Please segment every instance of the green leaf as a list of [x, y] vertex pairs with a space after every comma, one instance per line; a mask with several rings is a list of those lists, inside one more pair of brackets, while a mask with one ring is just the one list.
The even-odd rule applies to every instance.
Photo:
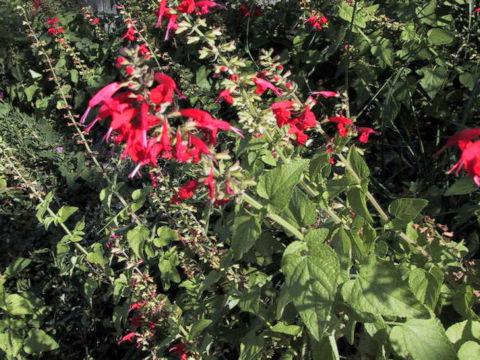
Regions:
[[297, 325], [290, 325], [284, 322], [278, 322], [278, 323], [274, 325], [271, 329], [272, 331], [292, 336], [296, 336], [300, 335], [302, 331], [302, 327], [301, 327]]
[[150, 230], [143, 225], [138, 225], [133, 229], [127, 232], [127, 240], [130, 247], [138, 258], [143, 258], [143, 249], [145, 241], [149, 238], [150, 234]]
[[93, 252], [89, 252], [86, 257], [87, 261], [94, 264], [103, 265], [105, 264], [105, 261], [103, 257], [104, 254], [102, 245], [98, 243], [96, 243], [93, 247]]
[[325, 228], [322, 228], [318, 229], [312, 229], [310, 230], [306, 233], [304, 241], [308, 243], [315, 243], [313, 242], [322, 243], [328, 238], [329, 230]]
[[20, 351], [22, 347], [23, 343], [23, 339], [17, 335], [13, 332], [6, 333], [0, 334], [0, 349], [4, 351], [7, 355], [7, 359], [12, 359], [16, 358]]
[[433, 28], [428, 31], [427, 36], [431, 44], [436, 45], [446, 45], [451, 44], [454, 40], [455, 38], [451, 31], [447, 31], [439, 28]]
[[35, 308], [34, 304], [24, 297], [17, 294], [10, 294], [6, 296], [6, 307], [8, 312], [12, 315], [25, 315], [34, 313]]
[[25, 269], [31, 262], [31, 260], [29, 259], [24, 258], [20, 257], [21, 258], [17, 258], [14, 262], [9, 265], [5, 271], [4, 275], [9, 276], [15, 276]]
[[457, 354], [459, 360], [465, 360], [480, 359], [480, 346], [477, 342], [471, 341], [466, 341], [460, 348]]
[[179, 283], [181, 280], [180, 276], [177, 271], [176, 267], [179, 263], [176, 247], [173, 247], [160, 258], [159, 263], [159, 267], [161, 279], [165, 290], [169, 290], [171, 282]]
[[261, 225], [259, 215], [253, 215], [242, 209], [235, 217], [232, 227], [232, 231], [231, 246], [236, 259], [240, 259], [255, 243], [259, 237], [261, 232]]
[[294, 189], [294, 190], [288, 206], [284, 211], [283, 214], [286, 220], [290, 223], [298, 228], [303, 227], [307, 227], [313, 224], [317, 217], [316, 208], [316, 204], [308, 198], [308, 197], [304, 192], [297, 188]]
[[423, 199], [409, 198], [403, 198], [401, 199], [396, 199], [389, 205], [388, 210], [390, 214], [399, 219], [403, 221], [409, 221], [414, 220], [428, 203], [428, 201]]
[[393, 327], [390, 333], [390, 343], [399, 356], [405, 358], [410, 357], [414, 360], [452, 360], [456, 359], [456, 355], [452, 345], [449, 341], [446, 335], [442, 325], [438, 319], [412, 319], [400, 325]]
[[26, 340], [24, 344], [24, 351], [28, 354], [39, 354], [46, 351], [50, 351], [58, 349], [59, 347], [58, 343], [51, 337], [41, 329], [31, 329], [28, 334], [28, 338]]
[[447, 329], [446, 334], [448, 338], [454, 345], [457, 350], [464, 342], [472, 340], [475, 341], [480, 342], [480, 322], [471, 320], [466, 320], [452, 325]]
[[26, 95], [27, 99], [28, 102], [32, 101], [33, 98], [38, 88], [38, 86], [34, 84], [26, 88], [25, 89], [24, 91]]
[[285, 286], [292, 300], [304, 323], [312, 335], [316, 340], [320, 340], [328, 325], [331, 313], [331, 309], [335, 296], [339, 271], [339, 262], [336, 254], [329, 246], [315, 241], [303, 242], [295, 241], [288, 246], [284, 253], [282, 261], [282, 271], [285, 275]]
[[157, 237], [153, 239], [154, 246], [161, 247], [169, 244], [173, 241], [177, 241], [178, 239], [178, 233], [166, 226], [163, 226], [157, 229]]
[[333, 336], [324, 336], [319, 342], [314, 339], [311, 340], [311, 344], [312, 356], [313, 360], [339, 360], [340, 358], [336, 342]]
[[348, 203], [354, 212], [361, 216], [369, 222], [374, 222], [367, 207], [365, 195], [360, 187], [356, 186], [349, 189], [347, 193], [347, 197]]
[[264, 341], [263, 336], [258, 336], [254, 330], [250, 331], [246, 336], [241, 339], [240, 348], [240, 354], [237, 360], [256, 360], [261, 358], [261, 353], [264, 348]]
[[189, 335], [192, 340], [192, 341], [196, 339], [204, 329], [208, 327], [212, 322], [212, 320], [208, 319], [202, 319], [197, 321], [193, 324]]
[[63, 223], [74, 213], [79, 209], [77, 207], [67, 206], [62, 206], [59, 210], [57, 214], [59, 218], [57, 220], [58, 223]]
[[358, 176], [362, 179], [368, 179], [370, 172], [368, 167], [365, 161], [358, 151], [356, 147], [352, 146], [349, 151], [347, 158], [351, 166]]
[[358, 311], [388, 316], [411, 317], [427, 317], [429, 314], [428, 310], [420, 303], [409, 289], [407, 284], [403, 281], [400, 273], [392, 263], [377, 261], [371, 257], [369, 263], [360, 267], [360, 272], [357, 278], [349, 281], [344, 284], [341, 290], [342, 295], [345, 301]]
[[308, 166], [308, 160], [302, 160], [304, 159], [281, 165], [272, 170], [271, 170], [260, 176], [257, 186], [257, 192], [259, 196], [269, 201], [269, 205], [278, 212], [281, 212], [288, 204], [294, 188], [298, 183], [300, 181], [303, 170]]
[[78, 76], [79, 74], [77, 70], [76, 69], [72, 69], [71, 71], [70, 69], [70, 73], [71, 81], [75, 84], [79, 83], [78, 82]]
[[416, 71], [419, 75], [423, 75], [419, 82], [422, 87], [427, 93], [432, 100], [442, 88], [448, 79], [448, 70], [444, 67], [439, 66], [433, 69], [426, 67], [422, 68]]
[[445, 191], [444, 196], [448, 196], [461, 195], [469, 194], [473, 192], [478, 188], [471, 177], [465, 177], [458, 180], [451, 186]]
[[443, 281], [443, 272], [437, 268], [432, 268], [430, 273], [420, 268], [416, 268], [410, 271], [408, 281], [410, 289], [420, 301], [428, 306], [432, 310], [434, 310], [440, 295], [441, 288]]

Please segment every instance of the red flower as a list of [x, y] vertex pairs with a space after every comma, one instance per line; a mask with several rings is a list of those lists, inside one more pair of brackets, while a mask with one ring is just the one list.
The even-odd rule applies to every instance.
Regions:
[[309, 139], [307, 135], [295, 124], [293, 124], [289, 130], [288, 133], [296, 136], [296, 141], [298, 145], [305, 145], [307, 140]]
[[213, 168], [211, 168], [209, 174], [205, 180], [204, 179], [204, 183], [208, 186], [209, 190], [209, 198], [213, 200], [215, 197], [215, 184], [213, 176]]
[[477, 13], [475, 12], [480, 12], [480, 7], [477, 8], [472, 11], [474, 12]]
[[157, 22], [155, 27], [157, 28], [161, 28], [162, 26], [162, 19], [165, 14], [167, 0], [160, 0], [160, 4], [159, 5]]
[[355, 130], [361, 134], [359, 138], [359, 141], [363, 143], [367, 143], [369, 139], [369, 135], [371, 134], [380, 135], [380, 133], [370, 128], [366, 127], [359, 127]]
[[255, 7], [253, 13], [247, 5], [243, 4], [239, 6], [239, 9], [243, 16], [244, 17], [250, 17], [248, 16], [258, 17], [262, 15], [262, 11], [259, 7]]
[[139, 54], [143, 56], [148, 55], [150, 52], [146, 44], [141, 44], [138, 49]]
[[199, 186], [199, 184], [198, 180], [194, 179], [196, 180], [190, 180], [188, 183], [181, 187], [180, 192], [179, 190], [179, 195], [181, 199], [187, 199], [193, 196], [197, 187]]
[[127, 74], [127, 75], [131, 76], [134, 72], [134, 68], [131, 66], [127, 66], [125, 69], [125, 70]]
[[457, 176], [463, 167], [470, 177], [472, 177], [477, 186], [480, 186], [480, 140], [475, 142], [469, 142], [463, 149], [460, 159], [448, 172], [449, 173], [455, 170]]
[[180, 357], [180, 360], [185, 360], [188, 358], [188, 354], [185, 352], [186, 344], [184, 343], [179, 343], [174, 346], [168, 349], [168, 352], [172, 352], [174, 351], [178, 353]]
[[277, 121], [277, 126], [282, 127], [289, 123], [291, 115], [291, 109], [295, 102], [291, 101], [280, 101], [282, 102], [278, 102], [271, 105], [271, 108], [275, 116]]
[[228, 122], [221, 120], [215, 119], [207, 112], [203, 110], [197, 109], [185, 109], [180, 111], [180, 114], [183, 116], [188, 117], [193, 119], [196, 127], [202, 128], [210, 131], [211, 138], [210, 136], [212, 146], [213, 145], [216, 145], [216, 141], [217, 135], [218, 130], [231, 130], [238, 134], [239, 136], [243, 137], [241, 130], [232, 126]]
[[126, 62], [128, 61], [124, 58], [125, 57], [119, 56], [116, 61], [115, 65], [116, 67], [120, 67]]
[[53, 36], [57, 34], [57, 29], [53, 27], [49, 28], [48, 28], [47, 32], [51, 35]]
[[114, 82], [107, 85], [98, 91], [90, 100], [87, 109], [80, 119], [80, 122], [83, 123], [88, 115], [91, 109], [101, 103], [105, 103], [107, 101], [111, 100], [113, 95], [124, 85], [119, 82]]
[[183, 0], [178, 7], [178, 11], [184, 13], [190, 14], [194, 12], [192, 11], [195, 11], [195, 1], [193, 0]]
[[341, 137], [344, 137], [348, 135], [348, 131], [345, 125], [349, 125], [353, 126], [353, 123], [351, 119], [341, 116], [335, 116], [337, 117], [333, 117], [329, 118], [329, 122], [330, 121], [337, 123], [337, 128]]
[[50, 25], [57, 25], [59, 23], [59, 19], [57, 18], [53, 18], [46, 21], [46, 23]]
[[257, 87], [256, 89], [256, 93], [258, 94], [262, 94], [269, 89], [273, 91], [272, 92], [278, 96], [281, 96], [283, 93], [276, 87], [273, 84], [266, 80], [262, 79], [258, 77], [254, 77], [253, 80]]
[[128, 39], [130, 41], [134, 41], [136, 38], [136, 34], [135, 29], [131, 26], [129, 27], [128, 27], [127, 31], [122, 37], [122, 39]]
[[306, 130], [313, 127], [317, 125], [317, 120], [315, 114], [311, 111], [309, 106], [307, 105], [301, 115], [293, 120], [296, 124], [296, 126], [300, 128], [302, 130]]
[[204, 15], [209, 13], [211, 8], [214, 7], [221, 7], [225, 8], [225, 6], [217, 3], [213, 1], [209, 1], [208, 0], [204, 1], [196, 1], [195, 5], [196, 7], [196, 14], [199, 15]]
[[140, 334], [136, 332], [132, 332], [124, 336], [121, 340], [117, 342], [117, 344], [121, 344], [123, 342], [128, 341], [132, 343], [134, 342], [133, 339], [133, 337], [141, 335]]
[[232, 95], [231, 91], [227, 89], [228, 90], [222, 90], [216, 100], [216, 102], [220, 102], [222, 99], [226, 102], [230, 104], [233, 104], [234, 101], [231, 95]]
[[333, 97], [337, 97], [341, 95], [337, 92], [329, 91], [316, 91], [311, 93], [313, 95], [320, 95], [326, 98]]
[[154, 76], [155, 81], [161, 85], [164, 85], [174, 90], [181, 99], [186, 98], [186, 96], [181, 93], [178, 88], [174, 80], [169, 76], [163, 73], [155, 73]]
[[433, 155], [434, 159], [448, 147], [457, 145], [462, 151], [468, 143], [475, 138], [480, 136], [480, 128], [470, 128], [461, 131], [457, 133], [449, 138], [444, 146], [437, 152]]
[[34, 7], [36, 11], [38, 9], [40, 5], [40, 1], [38, 0], [34, 0]]
[[93, 21], [94, 24], [99, 24], [100, 21], [99, 18], [94, 18]]

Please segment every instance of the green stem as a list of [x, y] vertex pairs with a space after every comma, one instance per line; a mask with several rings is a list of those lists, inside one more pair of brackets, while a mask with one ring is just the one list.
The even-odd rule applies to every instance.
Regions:
[[[272, 220], [290, 232], [297, 238], [302, 241], [304, 238], [303, 234], [296, 228], [287, 221], [280, 216], [276, 214], [272, 213], [268, 213], [267, 212], [266, 217]], [[262, 204], [259, 203], [259, 202], [248, 195], [244, 193], [243, 195], [243, 199], [249, 204], [255, 208], [255, 209], [260, 210], [264, 208]]]

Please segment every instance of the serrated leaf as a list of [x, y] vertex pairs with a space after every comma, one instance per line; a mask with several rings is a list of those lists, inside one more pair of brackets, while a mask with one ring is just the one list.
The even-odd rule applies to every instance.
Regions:
[[445, 191], [444, 196], [448, 196], [461, 195], [469, 194], [473, 192], [478, 189], [472, 178], [468, 177], [465, 177], [458, 180], [451, 186]]
[[282, 271], [285, 275], [285, 282], [284, 286], [292, 299], [294, 304], [304, 323], [312, 335], [316, 340], [320, 340], [327, 328], [331, 309], [335, 296], [339, 271], [339, 262], [337, 256], [333, 250], [327, 245], [312, 241], [307, 243], [303, 242], [295, 241], [288, 246], [284, 253], [282, 261]]
[[289, 203], [283, 214], [286, 220], [298, 228], [301, 227], [307, 227], [313, 224], [317, 218], [316, 209], [316, 204], [308, 198], [308, 197], [304, 192], [297, 188], [295, 188]]
[[345, 301], [358, 311], [388, 316], [409, 317], [427, 317], [429, 314], [428, 310], [419, 302], [402, 279], [399, 270], [391, 263], [377, 261], [370, 257], [369, 263], [360, 267], [360, 272], [357, 278], [349, 281], [344, 284], [341, 290], [342, 295]]
[[51, 351], [59, 348], [58, 343], [51, 337], [41, 329], [31, 329], [28, 334], [28, 336], [25, 341], [23, 349], [28, 354], [39, 354], [46, 351]]
[[312, 229], [307, 232], [304, 239], [305, 242], [310, 243], [314, 242], [318, 243], [322, 243], [326, 240], [329, 233], [329, 230], [325, 228], [321, 228], [319, 229]]
[[442, 325], [438, 319], [411, 319], [401, 325], [393, 327], [390, 333], [390, 342], [395, 351], [401, 356], [405, 358], [410, 357], [414, 360], [452, 360], [456, 359], [456, 355], [452, 345], [449, 341], [446, 335]]
[[368, 179], [369, 175], [370, 175], [370, 171], [365, 161], [358, 151], [354, 146], [352, 146], [349, 151], [347, 158], [351, 166], [358, 176], [362, 179]]
[[59, 218], [58, 217], [58, 222], [60, 223], [64, 223], [70, 216], [78, 210], [78, 208], [77, 207], [69, 206], [62, 206], [59, 210], [57, 214]]
[[401, 199], [396, 199], [389, 205], [388, 210], [390, 214], [399, 219], [403, 221], [410, 221], [415, 219], [420, 213], [428, 204], [428, 200], [412, 198], [403, 198]]
[[367, 206], [365, 195], [360, 187], [356, 186], [349, 189], [347, 193], [347, 197], [348, 203], [354, 212], [361, 216], [369, 222], [373, 222], [373, 218], [371, 216]]
[[436, 268], [431, 269], [434, 273], [434, 274], [427, 272], [424, 269], [416, 268], [410, 271], [408, 281], [410, 290], [414, 293], [418, 300], [428, 306], [432, 310], [434, 310], [440, 295], [441, 286], [443, 282], [443, 272]]
[[261, 230], [260, 215], [253, 215], [243, 210], [242, 210], [235, 216], [232, 228], [231, 246], [236, 259], [240, 259], [255, 243], [260, 236]]
[[288, 204], [294, 187], [300, 181], [303, 170], [308, 166], [308, 160], [302, 160], [304, 159], [281, 165], [267, 172], [260, 176], [257, 186], [257, 192], [259, 196], [267, 200], [268, 200], [270, 206], [278, 212], [282, 211]]

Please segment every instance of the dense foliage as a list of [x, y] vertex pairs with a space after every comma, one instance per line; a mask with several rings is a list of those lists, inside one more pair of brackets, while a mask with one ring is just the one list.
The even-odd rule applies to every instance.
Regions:
[[480, 11], [472, 0], [379, 0], [270, 1], [122, 0], [109, 12], [100, 12], [75, 0], [9, 1], [0, 4], [0, 215], [3, 236], [0, 245], [0, 356], [9, 359], [366, 359], [463, 360], [480, 358], [479, 275], [479, 221], [480, 149], [478, 121], [480, 81], [479, 57]]

